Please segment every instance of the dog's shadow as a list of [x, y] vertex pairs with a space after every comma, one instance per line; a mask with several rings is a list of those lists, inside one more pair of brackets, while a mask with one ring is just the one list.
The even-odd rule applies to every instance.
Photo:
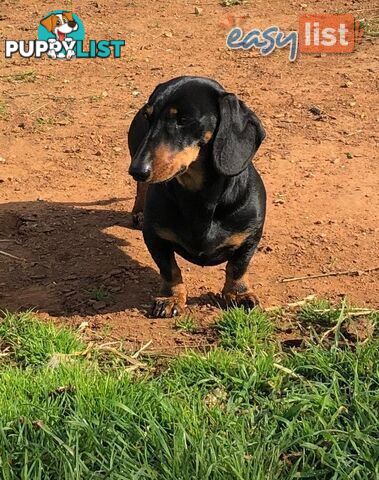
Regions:
[[77, 315], [92, 315], [135, 308], [146, 315], [153, 294], [159, 290], [159, 276], [156, 270], [144, 263], [149, 257], [139, 231], [132, 229], [131, 214], [124, 209], [122, 200], [115, 199], [89, 204], [56, 203], [43, 201], [6, 203], [0, 206], [0, 309], [14, 311], [31, 308], [57, 316]]

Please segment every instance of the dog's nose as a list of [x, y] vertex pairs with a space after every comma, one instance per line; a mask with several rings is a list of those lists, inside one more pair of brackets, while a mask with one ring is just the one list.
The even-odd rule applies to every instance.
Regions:
[[68, 23], [69, 27], [73, 28], [77, 25], [76, 21], [68, 21]]
[[148, 165], [144, 165], [141, 167], [134, 167], [132, 164], [129, 169], [129, 173], [136, 181], [143, 182], [147, 180], [151, 174], [151, 167]]

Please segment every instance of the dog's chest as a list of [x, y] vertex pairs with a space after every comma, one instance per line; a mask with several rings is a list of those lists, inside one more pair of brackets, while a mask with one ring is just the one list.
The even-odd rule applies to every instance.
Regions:
[[179, 246], [192, 256], [201, 257], [210, 257], [223, 250], [234, 250], [238, 249], [251, 233], [247, 230], [240, 231], [227, 229], [220, 222], [213, 222], [208, 225], [182, 225], [178, 227], [158, 229], [158, 235], [163, 238]]

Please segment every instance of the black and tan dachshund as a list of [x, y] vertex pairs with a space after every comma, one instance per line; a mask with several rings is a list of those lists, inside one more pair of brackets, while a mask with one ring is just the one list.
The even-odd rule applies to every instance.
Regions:
[[208, 78], [183, 76], [158, 85], [145, 105], [138, 112], [132, 122], [129, 132], [128, 141], [132, 159], [129, 172], [138, 183], [138, 191], [133, 211], [135, 222], [141, 221], [143, 211], [143, 234], [145, 242], [159, 270], [163, 281], [162, 296], [156, 298], [152, 312], [153, 317], [170, 317], [181, 314], [186, 307], [187, 293], [180, 270], [175, 259], [175, 252], [192, 263], [203, 266], [217, 265], [227, 261], [225, 285], [222, 292], [226, 303], [254, 307], [258, 302], [248, 283], [246, 270], [261, 238], [265, 215], [266, 194], [263, 183], [251, 161], [265, 136], [265, 132], [259, 119], [236, 95], [226, 92], [220, 84]]

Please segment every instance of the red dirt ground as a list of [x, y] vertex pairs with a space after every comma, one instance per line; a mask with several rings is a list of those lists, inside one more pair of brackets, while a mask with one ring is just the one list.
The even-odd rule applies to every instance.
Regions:
[[[219, 292], [223, 284], [224, 266], [203, 269], [181, 260], [190, 296], [190, 310], [201, 326], [195, 335], [175, 330], [175, 320], [154, 320], [146, 316], [153, 296], [158, 290], [159, 277], [139, 232], [131, 228], [131, 211], [136, 185], [126, 172], [130, 160], [125, 139], [131, 120], [157, 83], [182, 74], [209, 76], [218, 80], [230, 91], [238, 94], [261, 117], [268, 135], [255, 161], [268, 189], [268, 216], [263, 240], [249, 272], [256, 292], [265, 307], [284, 304], [311, 294], [336, 300], [345, 295], [357, 305], [378, 306], [378, 272], [353, 276], [338, 276], [281, 284], [281, 278], [340, 270], [363, 270], [378, 266], [378, 164], [376, 142], [378, 121], [376, 71], [378, 64], [378, 47], [368, 38], [351, 55], [302, 55], [295, 63], [288, 62], [288, 49], [262, 58], [257, 51], [228, 51], [225, 46], [226, 31], [220, 26], [228, 14], [247, 15], [246, 28], [279, 25], [283, 30], [296, 29], [299, 12], [355, 12], [358, 18], [368, 18], [374, 14], [375, 1], [326, 1], [288, 2], [259, 0], [233, 8], [224, 8], [215, 0], [205, 2], [171, 1], [85, 0], [58, 5], [72, 9], [84, 21], [87, 39], [127, 39], [122, 59], [57, 61], [47, 60], [2, 59], [0, 78], [3, 92], [0, 105], [0, 250], [25, 260], [19, 260], [0, 254], [0, 307], [11, 311], [33, 307], [43, 316], [50, 316], [70, 325], [88, 322], [90, 327], [136, 344], [152, 339], [154, 348], [171, 349], [185, 345], [202, 345], [213, 341], [211, 324], [218, 313], [207, 292]], [[1, 38], [36, 39], [37, 25], [42, 16], [57, 7], [56, 2], [2, 1], [0, 16]], [[318, 106], [323, 113], [320, 117], [310, 112], [311, 106]], [[194, 13], [196, 5], [202, 8], [201, 16]]]

